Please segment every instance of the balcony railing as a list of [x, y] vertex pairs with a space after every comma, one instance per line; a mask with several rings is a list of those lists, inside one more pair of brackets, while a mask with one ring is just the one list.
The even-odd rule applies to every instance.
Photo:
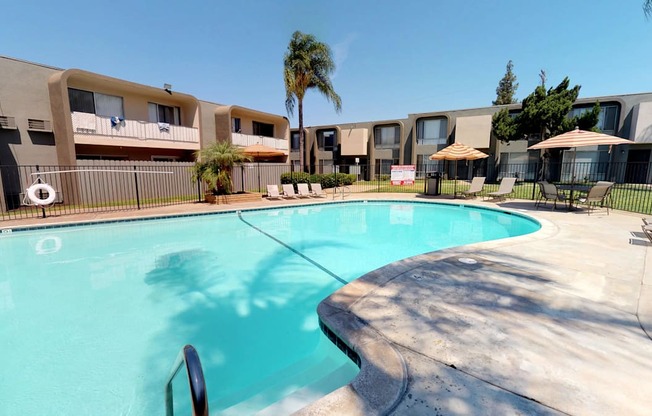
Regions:
[[270, 137], [244, 134], [240, 133], [232, 133], [232, 143], [235, 145], [244, 147], [256, 144], [261, 144], [269, 147], [287, 152], [289, 148], [289, 142], [285, 139], [281, 139]]
[[136, 120], [124, 120], [87, 113], [73, 112], [71, 117], [72, 119], [73, 130], [75, 134], [93, 135], [131, 139], [147, 139], [177, 142], [195, 143], [199, 144], [199, 130], [195, 128]]

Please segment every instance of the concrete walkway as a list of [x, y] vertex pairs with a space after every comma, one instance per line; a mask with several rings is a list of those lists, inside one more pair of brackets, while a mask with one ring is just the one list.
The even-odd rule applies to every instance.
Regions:
[[[542, 230], [530, 235], [445, 250], [411, 258], [380, 268], [343, 287], [320, 304], [318, 311], [323, 322], [362, 358], [361, 374], [352, 382], [299, 411], [296, 415], [461, 415], [498, 414], [647, 415], [652, 406], [652, 308], [652, 247], [640, 230], [640, 215], [618, 212], [599, 212], [534, 210], [533, 201], [492, 202], [439, 200], [443, 202], [497, 206], [531, 215], [542, 223]], [[117, 213], [83, 215], [0, 223], [0, 228], [57, 222], [112, 219], [135, 216], [172, 214], [332, 201], [328, 199], [317, 200], [267, 201], [226, 206], [196, 204]], [[346, 199], [381, 199], [426, 200], [413, 195], [391, 194], [355, 194]]]

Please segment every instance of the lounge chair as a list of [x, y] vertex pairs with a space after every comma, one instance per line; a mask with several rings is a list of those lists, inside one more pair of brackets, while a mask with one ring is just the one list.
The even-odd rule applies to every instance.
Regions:
[[609, 204], [605, 203], [609, 190], [612, 187], [609, 185], [594, 185], [589, 191], [586, 197], [579, 198], [578, 200], [579, 202], [587, 205], [587, 213], [589, 216], [591, 212], [598, 204], [605, 207], [607, 211], [607, 216], [609, 213]]
[[544, 206], [550, 199], [554, 202], [552, 209], [556, 209], [556, 201], [562, 201], [567, 206], [567, 200], [565, 194], [559, 192], [557, 186], [546, 181], [542, 181], [538, 183], [540, 190], [540, 194], [535, 203], [535, 207], [538, 208], [543, 202]]
[[310, 185], [313, 197], [324, 197], [328, 195], [324, 192], [320, 183], [311, 183]]
[[282, 185], [283, 191], [283, 196], [286, 198], [297, 198], [297, 196], [294, 190], [294, 185], [292, 184], [284, 184]]
[[472, 180], [469, 190], [462, 191], [459, 193], [465, 197], [465, 198], [471, 196], [476, 197], [479, 192], [480, 194], [483, 190], [483, 188], [485, 181], [486, 177], [474, 177]]
[[281, 197], [279, 190], [277, 185], [269, 185], [268, 183], [267, 188], [267, 198], [270, 199], [280, 199]]
[[652, 225], [652, 217], [645, 217], [643, 218], [642, 219], [642, 220], [645, 226], [646, 225]]
[[310, 197], [311, 195], [309, 188], [307, 183], [298, 183], [297, 186], [298, 196], [301, 197]]
[[501, 180], [498, 191], [489, 193], [488, 192], [487, 197], [491, 197], [497, 199], [504, 199], [513, 192], [513, 188], [516, 182], [516, 178], [509, 178], [505, 177]]
[[641, 226], [642, 230], [647, 238], [652, 244], [652, 225], [649, 225], [645, 224]]

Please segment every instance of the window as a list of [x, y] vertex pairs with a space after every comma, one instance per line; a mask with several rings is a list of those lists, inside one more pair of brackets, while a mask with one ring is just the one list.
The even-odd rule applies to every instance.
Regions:
[[98, 155], [82, 154], [78, 154], [76, 157], [77, 160], [129, 160], [128, 156], [114, 155]]
[[124, 117], [123, 102], [123, 98], [121, 97], [71, 88], [68, 88], [71, 112], [80, 112], [94, 114], [99, 116], [110, 117], [116, 116], [119, 117]]
[[291, 135], [291, 150], [294, 151], [299, 151], [300, 147], [300, 136], [298, 131], [296, 132], [292, 132]]
[[446, 144], [447, 140], [448, 120], [442, 116], [438, 118], [417, 119], [417, 144], [426, 145]]
[[379, 149], [387, 149], [398, 148], [400, 145], [400, 126], [396, 125], [386, 125], [384, 126], [376, 126], [374, 129], [374, 139], [375, 147]]
[[152, 155], [151, 158], [152, 161], [163, 162], [174, 162], [178, 161], [179, 157], [175, 156], [160, 156]]
[[375, 159], [375, 166], [374, 170], [376, 175], [391, 175], [391, 166], [400, 164], [398, 159]]
[[[598, 120], [597, 126], [604, 134], [615, 134], [617, 129], [618, 113], [619, 106], [611, 103], [606, 105], [601, 105]], [[586, 112], [592, 110], [593, 106], [576, 107], [571, 110], [568, 116], [570, 118], [580, 116]]]
[[239, 133], [241, 133], [241, 119], [239, 118], [233, 117], [232, 120], [232, 132]]
[[328, 151], [334, 151], [337, 142], [336, 135], [336, 130], [319, 130], [317, 133], [317, 142], [319, 150]]
[[255, 135], [263, 136], [268, 137], [274, 137], [274, 125], [272, 124], [263, 123], [255, 121], [252, 121], [253, 133]]
[[167, 123], [173, 125], [180, 125], [180, 108], [153, 103], [148, 103], [149, 117], [149, 122], [156, 122]]

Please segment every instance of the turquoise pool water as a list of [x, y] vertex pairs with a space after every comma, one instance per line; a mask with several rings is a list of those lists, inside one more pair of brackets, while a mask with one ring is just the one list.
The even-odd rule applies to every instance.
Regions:
[[[0, 415], [27, 414], [69, 415], [74, 414], [139, 415], [164, 414], [163, 387], [173, 361], [183, 345], [192, 343], [200, 354], [208, 386], [211, 411], [232, 414], [251, 414], [293, 393], [316, 398], [352, 380], [358, 369], [321, 334], [315, 309], [319, 301], [358, 276], [398, 259], [449, 247], [535, 232], [540, 225], [526, 218], [491, 210], [427, 203], [362, 202], [243, 212], [241, 219], [236, 213], [39, 230], [0, 235]], [[185, 381], [177, 376], [175, 401], [179, 409], [187, 406]]]

